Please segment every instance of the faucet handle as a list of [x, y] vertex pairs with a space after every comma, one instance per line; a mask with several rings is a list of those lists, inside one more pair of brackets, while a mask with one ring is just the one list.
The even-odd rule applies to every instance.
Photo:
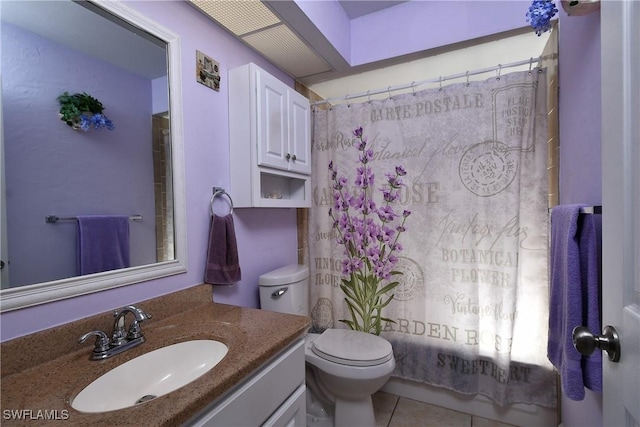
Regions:
[[133, 306], [131, 307], [135, 309], [136, 317], [132, 322], [129, 328], [127, 336], [128, 339], [136, 339], [142, 337], [142, 333], [141, 329], [140, 324], [146, 320], [152, 318], [152, 315], [143, 311], [143, 310]]
[[[152, 315], [133, 305], [129, 305], [115, 311], [114, 312], [114, 316], [116, 319], [112, 339], [113, 343], [117, 345], [121, 345], [125, 343], [129, 340], [137, 339], [142, 337], [142, 332], [139, 324], [152, 317]], [[130, 312], [134, 315], [134, 319], [131, 324], [128, 331], [125, 330], [125, 315]]]
[[97, 330], [86, 333], [79, 338], [78, 342], [81, 343], [85, 342], [90, 336], [96, 336], [95, 346], [93, 352], [96, 353], [102, 353], [106, 352], [109, 348], [109, 339], [107, 335], [102, 331]]
[[124, 312], [130, 312], [134, 315], [136, 320], [141, 322], [145, 320], [150, 319], [153, 317], [151, 314], [147, 313], [134, 305], [129, 305], [114, 311], [114, 317], [117, 317]]
[[[138, 314], [137, 316], [136, 314], [136, 321], [142, 322], [145, 320], [147, 320], [153, 318], [152, 314], [146, 312], [141, 309], [134, 306], [132, 306]], [[139, 314], [139, 319], [138, 317]]]
[[131, 323], [127, 335], [127, 339], [131, 340], [139, 338], [143, 336], [140, 324], [141, 321], [135, 320]]

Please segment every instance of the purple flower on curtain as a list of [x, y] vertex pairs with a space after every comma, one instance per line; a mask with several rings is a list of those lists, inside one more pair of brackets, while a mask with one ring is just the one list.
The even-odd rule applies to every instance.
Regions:
[[371, 192], [375, 182], [375, 175], [369, 164], [374, 158], [373, 150], [367, 147], [367, 138], [363, 133], [363, 127], [357, 127], [352, 134], [359, 140], [355, 146], [360, 152], [353, 189], [349, 192], [347, 177], [339, 176], [333, 160], [328, 164], [334, 192], [334, 206], [328, 211], [337, 232], [336, 242], [344, 247], [344, 258], [342, 262], [342, 272], [343, 276], [341, 288], [345, 294], [345, 299], [351, 315], [351, 319], [340, 320], [352, 329], [377, 334], [381, 332], [382, 321], [393, 322], [393, 320], [382, 317], [381, 310], [393, 300], [394, 294], [388, 295], [400, 282], [390, 281], [391, 277], [402, 273], [394, 270], [399, 260], [397, 254], [403, 249], [398, 240], [401, 234], [406, 231], [405, 222], [411, 212], [405, 209], [401, 214], [397, 213], [393, 204], [400, 198], [400, 190], [404, 185], [400, 177], [407, 174], [403, 166], [396, 166], [393, 172], [385, 173], [386, 183], [378, 190], [382, 193], [383, 205], [378, 207], [372, 197]]

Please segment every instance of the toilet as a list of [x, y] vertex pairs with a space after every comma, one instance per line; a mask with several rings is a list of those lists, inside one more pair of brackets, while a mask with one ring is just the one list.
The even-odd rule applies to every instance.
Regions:
[[[362, 332], [343, 329], [328, 329], [321, 333], [308, 333], [305, 339], [305, 350], [307, 394], [307, 426], [330, 427], [374, 427], [375, 421], [371, 396], [386, 383], [394, 369], [395, 363], [391, 344], [382, 337]], [[261, 309], [300, 315], [308, 315], [308, 301], [309, 279], [308, 267], [301, 265], [289, 265], [261, 275], [259, 279]]]

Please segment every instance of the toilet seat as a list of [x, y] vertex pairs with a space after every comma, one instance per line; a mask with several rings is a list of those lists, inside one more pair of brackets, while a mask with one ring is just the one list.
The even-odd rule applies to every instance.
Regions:
[[313, 341], [311, 348], [312, 352], [321, 358], [338, 364], [357, 367], [363, 367], [379, 365], [387, 362], [393, 358], [392, 346], [389, 342], [382, 338], [372, 334], [350, 330], [338, 329], [327, 329]]

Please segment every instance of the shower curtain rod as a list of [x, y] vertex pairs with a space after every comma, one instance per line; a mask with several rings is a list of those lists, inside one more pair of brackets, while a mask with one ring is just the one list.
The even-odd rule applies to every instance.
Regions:
[[461, 73], [438, 77], [396, 86], [387, 86], [389, 87], [352, 94], [348, 94], [344, 96], [328, 98], [329, 99], [314, 102], [309, 105], [313, 106], [325, 104], [330, 104], [335, 101], [345, 101], [356, 98], [367, 97], [383, 93], [388, 93], [391, 97], [391, 92], [412, 88], [428, 83], [442, 83], [446, 81], [474, 75], [481, 74], [497, 70], [499, 75], [502, 69], [515, 67], [529, 64], [531, 69], [534, 61], [540, 63], [542, 60], [551, 58], [555, 55], [547, 55], [528, 59], [506, 64], [498, 64], [497, 66], [474, 70]]

